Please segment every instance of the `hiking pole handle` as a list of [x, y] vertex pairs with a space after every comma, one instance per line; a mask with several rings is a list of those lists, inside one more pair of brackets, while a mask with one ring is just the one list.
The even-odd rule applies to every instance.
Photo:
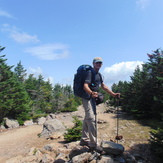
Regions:
[[116, 93], [115, 97], [116, 99], [120, 99], [120, 93]]

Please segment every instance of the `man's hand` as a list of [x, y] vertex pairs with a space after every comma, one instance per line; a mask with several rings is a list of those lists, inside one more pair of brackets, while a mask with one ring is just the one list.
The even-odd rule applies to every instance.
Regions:
[[118, 99], [120, 98], [120, 93], [114, 93], [114, 97]]
[[98, 92], [92, 92], [91, 95], [93, 98], [98, 97]]

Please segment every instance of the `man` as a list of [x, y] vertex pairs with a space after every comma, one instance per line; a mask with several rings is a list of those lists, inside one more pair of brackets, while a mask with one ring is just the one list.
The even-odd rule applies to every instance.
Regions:
[[[92, 72], [93, 71], [88, 71], [85, 78], [84, 86], [84, 90], [90, 95], [90, 99], [88, 99], [82, 98], [82, 101], [85, 112], [85, 117], [83, 122], [82, 135], [80, 143], [80, 145], [86, 145], [93, 149], [97, 150], [101, 147], [97, 145], [96, 139], [97, 141], [97, 134], [96, 136], [97, 130], [96, 132], [95, 116], [96, 112], [95, 107], [95, 98], [98, 97], [98, 91], [100, 84], [102, 88], [102, 89], [114, 97], [120, 97], [120, 93], [115, 93], [110, 90], [103, 82], [103, 80], [101, 74], [100, 75], [99, 70], [101, 67], [103, 62], [102, 59], [103, 58], [97, 57], [93, 59], [93, 68], [95, 75], [95, 80], [94, 82], [91, 80], [93, 79], [92, 75], [94, 75]], [[92, 82], [94, 83], [92, 85]]]

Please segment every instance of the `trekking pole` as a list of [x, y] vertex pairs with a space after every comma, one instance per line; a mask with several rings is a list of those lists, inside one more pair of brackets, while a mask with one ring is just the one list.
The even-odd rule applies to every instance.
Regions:
[[117, 140], [119, 133], [119, 114], [118, 116], [119, 108], [119, 100], [117, 98], [117, 134], [116, 139], [118, 144], [118, 138]]
[[96, 105], [95, 98], [92, 98], [92, 104], [93, 110], [95, 117], [95, 121], [96, 135], [96, 146], [97, 144], [97, 116]]
[[115, 139], [117, 140], [117, 144], [118, 144], [118, 140], [120, 140], [124, 137], [121, 135], [119, 135], [119, 97], [117, 97], [117, 134]]
[[[96, 148], [97, 146], [97, 116], [96, 105], [95, 98], [92, 98], [92, 106], [95, 117], [95, 125], [96, 133], [95, 134], [96, 138], [95, 143], [96, 141]], [[96, 153], [96, 163], [97, 161], [97, 151]]]

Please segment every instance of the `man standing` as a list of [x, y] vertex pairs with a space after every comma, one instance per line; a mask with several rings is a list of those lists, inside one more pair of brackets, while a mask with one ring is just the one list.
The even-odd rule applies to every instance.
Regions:
[[80, 143], [80, 145], [86, 145], [92, 149], [98, 150], [100, 147], [97, 143], [97, 134], [95, 121], [95, 117], [94, 115], [96, 114], [95, 105], [95, 98], [98, 97], [98, 91], [100, 84], [102, 88], [102, 89], [106, 91], [106, 92], [114, 97], [120, 97], [120, 93], [115, 93], [110, 90], [103, 82], [103, 80], [101, 74], [100, 75], [99, 70], [101, 67], [103, 62], [102, 59], [103, 58], [97, 57], [93, 59], [93, 70], [94, 70], [95, 76], [94, 83], [92, 80], [92, 75], [94, 75], [92, 72], [92, 71], [88, 71], [85, 78], [84, 86], [84, 90], [90, 95], [90, 99], [88, 99], [82, 98], [82, 101], [85, 112], [85, 117], [83, 122], [82, 135]]

